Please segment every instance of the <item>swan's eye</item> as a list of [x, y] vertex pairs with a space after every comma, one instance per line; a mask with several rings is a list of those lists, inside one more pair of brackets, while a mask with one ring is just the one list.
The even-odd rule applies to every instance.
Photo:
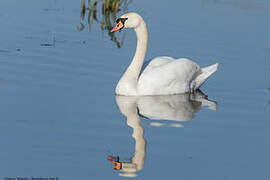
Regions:
[[116, 24], [117, 23], [121, 22], [123, 25], [128, 18], [119, 18], [116, 20]]

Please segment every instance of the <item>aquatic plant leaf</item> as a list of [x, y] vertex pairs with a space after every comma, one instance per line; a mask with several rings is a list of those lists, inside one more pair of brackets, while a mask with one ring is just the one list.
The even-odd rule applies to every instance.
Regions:
[[[116, 44], [119, 49], [123, 44], [124, 38], [119, 42], [117, 39], [116, 34], [110, 32], [114, 23], [116, 19], [117, 15], [118, 12], [121, 11], [120, 7], [123, 6], [123, 9], [126, 10], [128, 4], [133, 0], [104, 0], [100, 1], [94, 0], [88, 0], [88, 8], [86, 8], [85, 1], [86, 0], [82, 0], [81, 3], [81, 15], [82, 21], [85, 17], [85, 14], [88, 9], [88, 17], [87, 19], [89, 27], [89, 32], [91, 32], [92, 26], [95, 20], [99, 25], [100, 23], [100, 28], [102, 32], [106, 30], [108, 34], [112, 41], [116, 43]], [[81, 21], [77, 26], [77, 30], [82, 31], [85, 27], [85, 26]], [[100, 16], [98, 13], [99, 8], [101, 8], [101, 20], [99, 21], [98, 19]]]
[[83, 20], [85, 17], [86, 8], [85, 4], [85, 0], [82, 0], [81, 3], [81, 19]]

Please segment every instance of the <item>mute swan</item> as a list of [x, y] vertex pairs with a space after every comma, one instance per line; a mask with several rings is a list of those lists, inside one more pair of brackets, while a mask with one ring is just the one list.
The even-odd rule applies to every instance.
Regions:
[[217, 70], [218, 63], [207, 67], [201, 68], [195, 63], [188, 59], [184, 58], [176, 59], [169, 57], [157, 57], [152, 60], [151, 61], [141, 73], [141, 71], [147, 49], [148, 41], [148, 33], [146, 25], [142, 17], [136, 13], [128, 13], [123, 15], [117, 20], [117, 25], [110, 31], [113, 32], [126, 28], [132, 28], [135, 30], [137, 37], [137, 45], [135, 54], [129, 66], [119, 81], [117, 85], [115, 90], [117, 95], [135, 96], [146, 95], [164, 95], [184, 93], [188, 92], [192, 92], [199, 88], [206, 80], [209, 77]]

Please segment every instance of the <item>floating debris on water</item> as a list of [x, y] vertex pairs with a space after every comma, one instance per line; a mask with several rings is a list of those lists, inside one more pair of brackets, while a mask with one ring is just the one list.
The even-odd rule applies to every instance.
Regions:
[[40, 44], [40, 46], [54, 46], [54, 44], [45, 43], [41, 43], [43, 44]]
[[76, 26], [78, 31], [82, 31], [85, 27], [85, 25], [83, 23], [79, 22], [80, 23]]
[[51, 46], [55, 46], [56, 42], [55, 37], [55, 35], [53, 35], [53, 42], [51, 43], [41, 43], [40, 46], [51, 47]]

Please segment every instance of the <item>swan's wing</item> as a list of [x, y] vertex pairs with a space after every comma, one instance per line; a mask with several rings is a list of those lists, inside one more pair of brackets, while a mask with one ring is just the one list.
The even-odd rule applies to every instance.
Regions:
[[146, 61], [144, 63], [142, 67], [141, 74], [145, 71], [151, 71], [151, 69], [164, 65], [171, 62], [175, 60], [174, 58], [165, 56], [159, 56], [161, 57], [157, 57], [153, 59]]
[[195, 63], [187, 59], [183, 58], [174, 60], [173, 58], [165, 57], [159, 57], [152, 60], [141, 74], [141, 75], [138, 81], [138, 93], [143, 95], [152, 94], [172, 94], [188, 92], [190, 91], [190, 85], [193, 80], [201, 73], [200, 67]]

